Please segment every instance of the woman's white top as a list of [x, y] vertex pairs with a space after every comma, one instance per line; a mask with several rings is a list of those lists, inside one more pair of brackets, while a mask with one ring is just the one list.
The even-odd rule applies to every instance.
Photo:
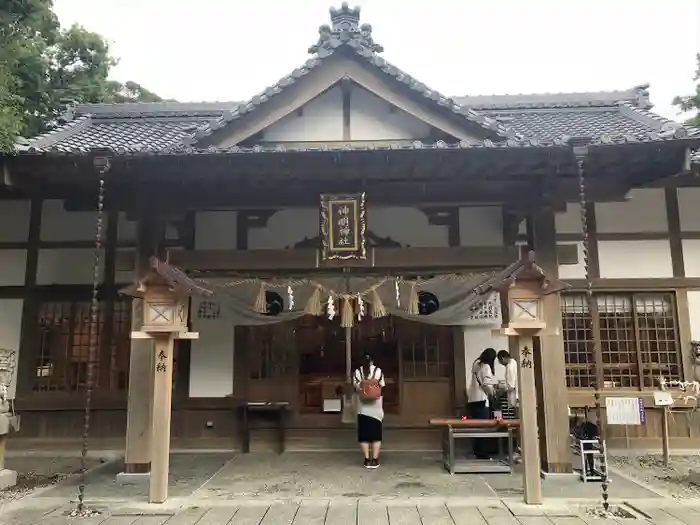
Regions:
[[489, 399], [481, 385], [488, 385], [495, 386], [496, 382], [494, 375], [489, 365], [481, 362], [477, 360], [474, 364], [472, 368], [471, 380], [467, 394], [468, 402], [479, 402], [486, 401], [487, 407], [489, 404]]
[[505, 381], [507, 392], [509, 406], [514, 407], [517, 405], [518, 399], [518, 364], [515, 359], [511, 358], [505, 366]]
[[[360, 402], [358, 399], [358, 406], [357, 413], [363, 415], [374, 418], [380, 421], [383, 421], [384, 414], [383, 407], [383, 396], [380, 396], [379, 398], [373, 401], [365, 402]], [[362, 366], [355, 371], [353, 378], [353, 382], [355, 389], [359, 388], [361, 382], [365, 379], [376, 379], [382, 389], [385, 387], [385, 381], [383, 371], [378, 367], [371, 365], [369, 375], [365, 378]]]

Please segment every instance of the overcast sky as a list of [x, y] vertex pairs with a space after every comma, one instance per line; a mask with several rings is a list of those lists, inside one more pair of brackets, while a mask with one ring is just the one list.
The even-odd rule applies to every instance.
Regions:
[[[622, 89], [649, 82], [656, 111], [670, 118], [679, 118], [670, 101], [675, 95], [692, 93], [696, 53], [700, 51], [700, 0], [366, 0], [348, 2], [362, 7], [362, 22], [372, 23], [375, 40], [385, 47], [384, 57], [421, 81], [447, 95], [590, 91]], [[107, 38], [120, 62], [112, 74], [117, 81], [134, 80], [163, 97], [184, 101], [245, 100], [263, 90], [306, 60], [308, 46], [317, 42], [318, 26], [329, 22], [328, 7], [341, 5], [340, 0], [55, 0], [55, 10], [64, 26], [77, 22]]]

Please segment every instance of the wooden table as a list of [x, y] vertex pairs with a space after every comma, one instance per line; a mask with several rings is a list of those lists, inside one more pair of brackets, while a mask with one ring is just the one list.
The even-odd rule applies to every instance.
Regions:
[[[438, 418], [429, 420], [432, 426], [440, 426], [443, 430], [442, 448], [444, 468], [452, 475], [456, 473], [511, 473], [514, 466], [514, 435], [520, 424], [519, 420], [465, 420], [454, 418]], [[500, 439], [506, 438], [507, 442], [507, 456], [505, 461], [495, 461], [472, 459], [457, 459], [455, 453], [455, 439], [475, 439], [479, 438], [485, 439], [499, 439], [499, 453], [500, 451]]]
[[239, 407], [241, 415], [242, 447], [242, 453], [250, 453], [250, 417], [251, 413], [268, 413], [276, 415], [278, 424], [279, 454], [284, 453], [286, 444], [286, 422], [289, 404], [288, 402], [243, 402]]

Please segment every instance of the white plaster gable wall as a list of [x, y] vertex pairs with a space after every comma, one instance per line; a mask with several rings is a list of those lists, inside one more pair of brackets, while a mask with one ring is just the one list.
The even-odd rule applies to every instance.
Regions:
[[649, 232], [668, 232], [668, 226], [665, 205], [665, 194], [662, 188], [638, 189], [630, 191], [628, 200], [624, 202], [596, 203], [596, 224], [598, 233], [626, 233]]
[[350, 116], [351, 139], [360, 141], [407, 140], [413, 139], [422, 140], [430, 137], [430, 125], [394, 107], [388, 102], [380, 98], [359, 86], [353, 84], [351, 89]]
[[266, 142], [293, 142], [316, 141], [341, 141], [343, 137], [343, 125], [342, 94], [340, 86], [335, 86], [311, 101], [302, 108], [301, 112], [294, 112], [284, 117], [264, 130], [262, 139]]
[[224, 306], [213, 299], [221, 308], [219, 317], [215, 319], [200, 319], [198, 313], [201, 301], [210, 300], [193, 297], [191, 301], [191, 320], [192, 330], [199, 333], [199, 339], [192, 341], [190, 367], [190, 397], [225, 397], [233, 393], [233, 384], [234, 326], [227, 317]]
[[[370, 205], [367, 211], [367, 222], [368, 230], [381, 237], [388, 237], [402, 244], [417, 247], [448, 247], [447, 226], [436, 226], [429, 224], [427, 216], [419, 209], [404, 207], [374, 207]], [[280, 210], [270, 217], [266, 227], [250, 229], [248, 236], [248, 249], [281, 249], [289, 247], [307, 238], [313, 238], [319, 236], [319, 208], [295, 208]]]
[[9, 388], [9, 397], [14, 399], [16, 390], [17, 368], [20, 339], [23, 299], [0, 299], [0, 348], [13, 350], [16, 352], [15, 357], [15, 367], [11, 384]]
[[460, 242], [461, 246], [503, 246], [503, 238], [502, 209], [500, 206], [474, 206], [472, 207], [460, 207], [459, 212]]
[[[425, 139], [430, 135], [430, 125], [394, 107], [388, 102], [359, 86], [353, 84], [350, 93], [350, 121], [351, 141], [369, 141]], [[340, 86], [336, 85], [303, 106], [300, 111], [296, 111], [284, 117], [264, 130], [262, 141], [267, 142], [334, 142], [343, 140], [343, 98]]]

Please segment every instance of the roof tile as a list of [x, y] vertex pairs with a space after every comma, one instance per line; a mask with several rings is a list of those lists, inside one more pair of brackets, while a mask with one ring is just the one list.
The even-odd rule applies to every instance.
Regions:
[[[324, 59], [343, 47], [351, 49], [358, 57], [420, 94], [428, 101], [453, 112], [491, 132], [494, 139], [499, 136], [503, 141], [486, 140], [475, 147], [532, 147], [555, 143], [564, 143], [567, 136], [586, 136], [601, 144], [663, 140], [672, 137], [700, 137], [700, 128], [687, 127], [650, 112], [649, 85], [640, 85], [627, 90], [602, 92], [471, 96], [449, 98], [429, 88], [377, 54], [384, 49], [373, 40], [371, 27], [367, 24], [359, 25], [359, 8], [349, 9], [345, 3], [341, 9], [331, 10], [332, 27], [322, 26], [319, 30], [319, 42], [309, 50], [316, 54], [294, 71], [246, 102], [174, 102], [107, 104], [79, 104], [72, 109], [66, 123], [52, 131], [18, 145], [18, 151], [71, 153], [106, 147], [122, 154], [195, 152], [197, 142], [230, 123], [263, 105], [322, 63]], [[279, 146], [271, 148], [265, 145], [250, 149], [224, 150], [230, 153], [280, 151], [291, 151]], [[440, 142], [435, 145], [414, 144], [409, 148], [449, 147]], [[329, 151], [333, 148], [302, 148], [294, 151]], [[397, 145], [391, 149], [406, 149], [405, 145]], [[206, 148], [205, 153], [221, 152]], [[340, 149], [355, 149], [351, 144]], [[700, 162], [700, 153], [694, 157]]]

